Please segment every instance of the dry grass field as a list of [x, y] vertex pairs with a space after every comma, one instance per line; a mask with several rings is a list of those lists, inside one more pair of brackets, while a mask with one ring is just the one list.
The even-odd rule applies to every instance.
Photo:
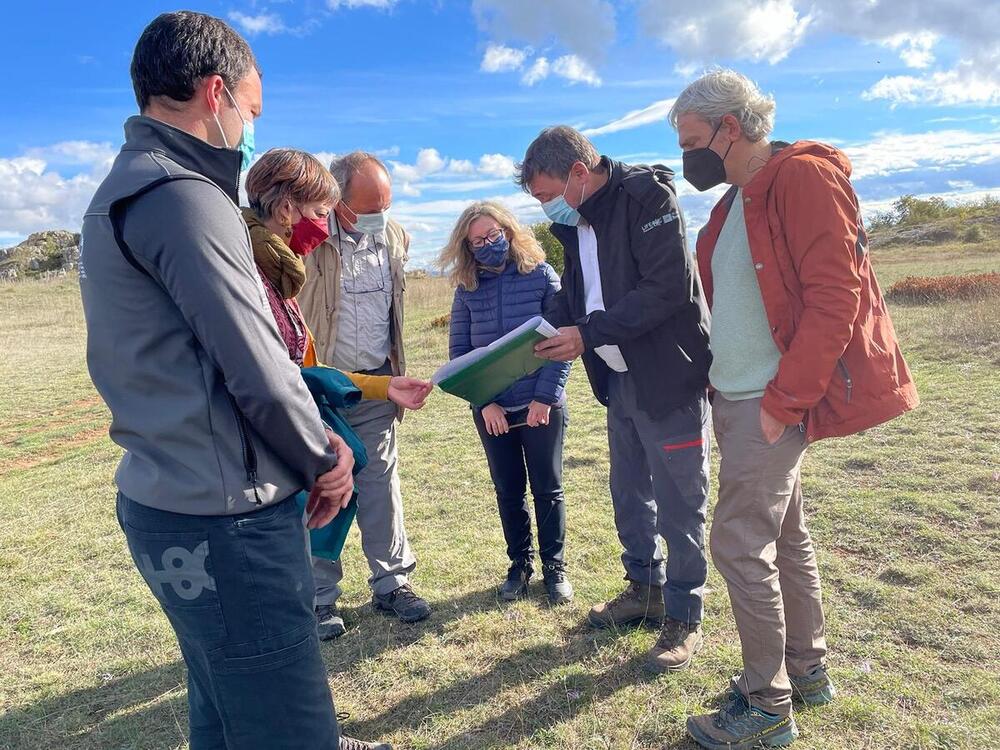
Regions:
[[[409, 534], [419, 561], [413, 583], [436, 609], [430, 621], [409, 627], [371, 613], [356, 529], [345, 549], [347, 636], [322, 647], [338, 708], [350, 712], [347, 728], [353, 736], [384, 738], [407, 750], [518, 748], [613, 750], [693, 748], [684, 735], [684, 716], [709, 706], [739, 664], [739, 648], [724, 587], [713, 569], [707, 598], [706, 647], [690, 672], [656, 677], [644, 673], [641, 661], [656, 635], [646, 630], [595, 632], [584, 624], [588, 607], [620, 590], [622, 573], [607, 488], [608, 462], [603, 409], [592, 398], [581, 366], [571, 375], [566, 467], [569, 573], [578, 593], [574, 605], [556, 610], [545, 607], [540, 583], [529, 600], [503, 607], [493, 593], [507, 568], [491, 484], [467, 406], [440, 392], [401, 425], [401, 468]], [[805, 494], [825, 586], [833, 676], [842, 696], [827, 708], [799, 712], [802, 750], [922, 749], [979, 750], [1000, 740], [1000, 299], [893, 305], [894, 319], [924, 402], [920, 410], [864, 435], [816, 444], [805, 459]], [[0, 686], [0, 749], [143, 750], [185, 747], [186, 701], [183, 666], [170, 629], [133, 567], [114, 517], [112, 474], [120, 452], [106, 437], [107, 412], [90, 385], [84, 362], [84, 328], [75, 280], [0, 285]], [[877, 250], [875, 260], [884, 288], [906, 276], [1000, 271], [997, 242]], [[430, 324], [449, 308], [451, 292], [442, 280], [411, 280], [408, 295], [408, 347], [412, 374], [428, 376], [446, 356], [447, 329]]]

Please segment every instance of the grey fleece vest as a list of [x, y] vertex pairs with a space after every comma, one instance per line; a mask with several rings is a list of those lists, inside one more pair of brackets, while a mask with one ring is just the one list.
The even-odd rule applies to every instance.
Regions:
[[[126, 142], [85, 213], [81, 244], [80, 283], [88, 332], [87, 361], [93, 382], [112, 412], [111, 438], [125, 450], [115, 478], [120, 491], [135, 501], [161, 510], [196, 515], [227, 515], [247, 512], [295, 493], [333, 465], [318, 414], [299, 375], [276, 363], [277, 376], [261, 386], [261, 402], [274, 402], [286, 396], [297, 410], [305, 400], [298, 430], [304, 435], [300, 461], [292, 453], [281, 458], [244, 414], [257, 382], [240, 383], [243, 392], [230, 388], [217, 360], [225, 342], [202, 342], [191, 318], [208, 316], [230, 304], [230, 299], [200, 300], [201, 308], [177, 300], [177, 268], [163, 269], [154, 256], [169, 251], [169, 241], [158, 250], [125, 242], [125, 235], [169, 237], [178, 222], [176, 199], [161, 225], [156, 212], [180, 190], [195, 191], [202, 212], [189, 218], [202, 223], [227, 245], [225, 252], [205, 252], [206, 256], [223, 258], [218, 272], [235, 274], [245, 292], [241, 303], [253, 313], [229, 315], [259, 329], [239, 341], [261, 341], [263, 355], [272, 356], [277, 345], [267, 302], [253, 267], [249, 236], [235, 201], [239, 155], [206, 145], [189, 135], [149, 118], [137, 117], [126, 123]], [[256, 352], [225, 352], [231, 380], [240, 375], [239, 358]], [[122, 229], [133, 208], [143, 217], [142, 232]], [[233, 392], [244, 395], [241, 409]], [[268, 432], [260, 416], [256, 425]], [[266, 317], [253, 308], [258, 302]]]

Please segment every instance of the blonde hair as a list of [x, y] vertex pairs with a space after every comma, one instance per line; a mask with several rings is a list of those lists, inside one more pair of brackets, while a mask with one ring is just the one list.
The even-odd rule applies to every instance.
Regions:
[[515, 263], [520, 274], [528, 274], [545, 261], [545, 253], [529, 227], [523, 226], [509, 209], [496, 201], [478, 201], [466, 208], [460, 216], [446, 245], [441, 252], [437, 264], [448, 276], [453, 285], [471, 291], [478, 287], [477, 263], [467, 239], [470, 226], [477, 219], [484, 216], [494, 219], [503, 231], [510, 244], [509, 260]]

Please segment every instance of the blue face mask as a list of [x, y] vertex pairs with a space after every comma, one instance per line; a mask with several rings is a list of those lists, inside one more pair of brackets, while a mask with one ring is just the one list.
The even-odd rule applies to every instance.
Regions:
[[355, 231], [364, 234], [369, 234], [373, 235], [384, 232], [386, 229], [388, 219], [386, 211], [369, 214], [356, 214], [356, 218], [353, 224]]
[[[562, 194], [553, 199], [542, 204], [543, 211], [550, 220], [555, 223], [571, 226], [577, 226], [582, 218], [577, 210], [571, 207], [566, 200], [565, 194], [569, 186], [568, 180]], [[583, 193], [586, 188], [585, 184], [581, 194], [581, 205], [583, 201]]]
[[474, 248], [473, 251], [476, 261], [482, 266], [490, 268], [496, 268], [501, 266], [506, 260], [510, 245], [506, 237], [500, 237], [499, 239], [480, 248]]
[[[243, 128], [240, 141], [234, 150], [240, 151], [241, 157], [241, 171], [247, 170], [250, 166], [252, 162], [255, 150], [254, 133], [254, 125], [252, 121], [248, 121], [244, 119], [241, 111], [234, 97], [226, 86], [225, 90], [241, 118], [243, 124]], [[215, 119], [226, 148], [230, 148], [227, 138], [219, 120], [218, 115], [214, 114]]]

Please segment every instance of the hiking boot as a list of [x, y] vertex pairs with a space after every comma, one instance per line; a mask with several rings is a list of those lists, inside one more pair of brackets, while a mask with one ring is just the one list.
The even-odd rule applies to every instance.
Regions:
[[529, 589], [529, 581], [533, 573], [532, 563], [530, 557], [512, 561], [506, 579], [500, 586], [498, 592], [499, 597], [505, 601], [513, 601], [527, 596]]
[[[825, 665], [820, 665], [804, 676], [795, 676], [788, 674], [792, 689], [792, 700], [811, 707], [821, 706], [831, 702], [837, 696], [837, 690], [829, 676]], [[722, 705], [729, 702], [740, 692], [737, 687], [742, 677], [742, 673], [732, 677], [730, 685], [721, 700]]]
[[571, 602], [574, 594], [573, 588], [566, 576], [563, 563], [543, 563], [543, 579], [550, 605], [556, 606]]
[[829, 676], [825, 665], [820, 665], [804, 676], [794, 676], [789, 674], [793, 695], [793, 700], [797, 700], [808, 706], [820, 706], [829, 703], [836, 697], [837, 691]]
[[375, 743], [367, 742], [347, 737], [341, 735], [339, 741], [339, 750], [392, 750], [391, 744], [386, 743]]
[[388, 614], [392, 614], [398, 617], [403, 623], [414, 623], [425, 619], [431, 615], [430, 605], [423, 599], [414, 593], [408, 582], [386, 595], [373, 594], [372, 603], [373, 609]]
[[317, 628], [319, 639], [322, 641], [332, 640], [341, 636], [346, 632], [345, 623], [336, 605], [323, 605], [317, 606], [314, 610], [317, 622]]
[[790, 745], [799, 735], [792, 715], [782, 716], [769, 713], [749, 705], [743, 695], [738, 692], [724, 702], [719, 711], [709, 714], [689, 717], [686, 724], [687, 732], [698, 745], [709, 750], [754, 750], [758, 748], [784, 747]]
[[588, 614], [589, 625], [596, 628], [609, 628], [641, 623], [654, 627], [659, 627], [664, 618], [664, 606], [661, 588], [635, 582], [625, 578], [630, 584], [625, 590], [609, 602], [595, 605]]
[[[367, 742], [348, 737], [341, 734], [339, 740], [339, 750], [392, 750], [391, 746], [387, 743], [375, 743]], [[337, 713], [336, 717], [339, 725], [342, 725], [350, 717], [349, 713], [344, 712]]]
[[658, 672], [680, 671], [689, 667], [695, 654], [700, 650], [703, 642], [702, 630], [700, 624], [688, 624], [665, 616], [658, 640], [648, 654], [646, 664], [652, 670]]

